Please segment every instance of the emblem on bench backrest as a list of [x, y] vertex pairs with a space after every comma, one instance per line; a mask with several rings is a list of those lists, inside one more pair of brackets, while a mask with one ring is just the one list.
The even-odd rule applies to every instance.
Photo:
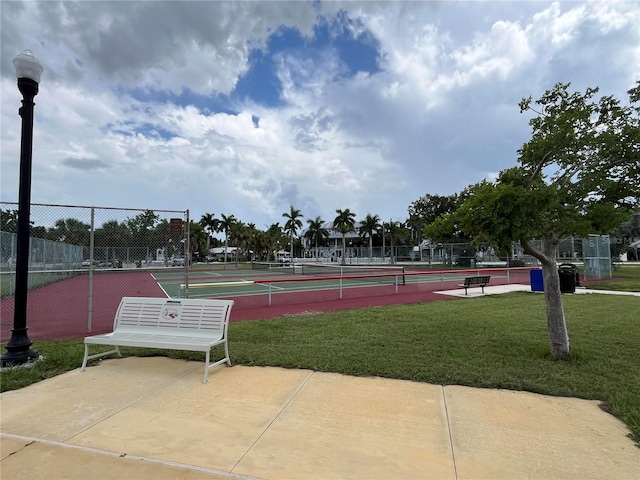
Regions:
[[173, 320], [179, 317], [180, 313], [179, 312], [176, 308], [165, 308], [162, 313], [162, 317], [165, 319], [169, 319]]
[[182, 303], [178, 300], [167, 300], [165, 304], [161, 315], [163, 320], [168, 321], [174, 321], [180, 317], [182, 313]]

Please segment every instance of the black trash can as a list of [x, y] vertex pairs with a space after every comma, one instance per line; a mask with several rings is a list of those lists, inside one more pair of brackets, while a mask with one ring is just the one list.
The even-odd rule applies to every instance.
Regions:
[[576, 281], [577, 276], [578, 278], [578, 269], [576, 265], [570, 264], [561, 264], [558, 269], [560, 288], [561, 293], [575, 293]]

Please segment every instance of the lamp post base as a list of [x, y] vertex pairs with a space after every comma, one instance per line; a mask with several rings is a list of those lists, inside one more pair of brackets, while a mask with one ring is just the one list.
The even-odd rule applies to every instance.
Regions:
[[12, 337], [5, 347], [6, 348], [6, 352], [0, 356], [0, 366], [4, 367], [23, 364], [37, 360], [39, 357], [39, 353], [35, 350], [30, 348], [32, 344], [27, 335], [26, 329], [12, 330]]

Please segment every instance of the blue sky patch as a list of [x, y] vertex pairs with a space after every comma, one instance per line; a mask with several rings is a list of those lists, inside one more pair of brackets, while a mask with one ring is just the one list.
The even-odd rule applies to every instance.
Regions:
[[[316, 64], [322, 63], [322, 53], [331, 48], [340, 60], [342, 69], [346, 76], [352, 76], [360, 72], [379, 73], [378, 56], [379, 44], [371, 34], [357, 25], [352, 29], [348, 27], [354, 23], [344, 13], [330, 22], [324, 21], [315, 26], [313, 37], [303, 37], [297, 29], [282, 26], [269, 36], [264, 49], [255, 49], [250, 52], [248, 61], [249, 69], [239, 80], [235, 88], [230, 95], [199, 95], [186, 88], [179, 94], [166, 91], [143, 89], [119, 89], [120, 93], [124, 93], [141, 102], [170, 103], [183, 107], [194, 104], [204, 113], [225, 113], [234, 115], [240, 113], [235, 106], [250, 101], [269, 108], [276, 108], [285, 105], [281, 95], [282, 86], [277, 74], [278, 60], [284, 55], [291, 55], [312, 60]], [[355, 39], [352, 33], [353, 30], [361, 32]]]
[[101, 128], [102, 132], [107, 133], [107, 132], [125, 136], [132, 136], [138, 134], [153, 138], [167, 140], [177, 137], [177, 135], [164, 128], [154, 124], [147, 122], [137, 126], [132, 120], [125, 121], [114, 123], [108, 123]]

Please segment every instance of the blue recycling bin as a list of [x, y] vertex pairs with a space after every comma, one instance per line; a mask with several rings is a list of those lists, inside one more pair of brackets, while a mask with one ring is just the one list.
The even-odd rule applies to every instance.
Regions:
[[544, 292], [544, 284], [543, 277], [541, 269], [530, 269], [530, 274], [531, 292]]

